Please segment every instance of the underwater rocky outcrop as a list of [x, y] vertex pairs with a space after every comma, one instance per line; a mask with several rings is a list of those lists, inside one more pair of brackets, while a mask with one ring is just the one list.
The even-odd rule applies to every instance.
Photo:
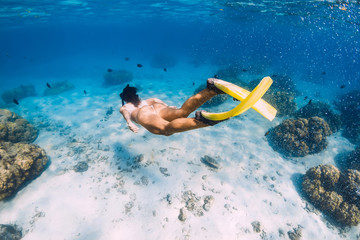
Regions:
[[5, 224], [0, 224], [0, 239], [3, 240], [20, 240], [23, 236], [22, 231], [19, 227], [15, 225]]
[[129, 82], [132, 80], [133, 80], [133, 75], [130, 71], [124, 70], [113, 70], [109, 69], [104, 75], [104, 83], [102, 83], [106, 86], [111, 86], [120, 85], [124, 83]]
[[8, 104], [13, 102], [14, 99], [20, 100], [21, 99], [32, 96], [36, 96], [36, 93], [34, 85], [30, 84], [28, 85], [22, 85], [16, 88], [14, 88], [10, 90], [4, 91], [1, 96], [1, 97], [4, 102]]
[[44, 150], [34, 144], [5, 142], [1, 141], [0, 144], [0, 201], [8, 197], [15, 193], [25, 182], [39, 176], [44, 169], [47, 163], [48, 159]]
[[356, 170], [360, 171], [360, 146], [357, 147], [357, 148], [348, 155], [346, 159], [346, 163], [348, 167], [348, 168], [352, 169], [356, 169]]
[[43, 95], [46, 96], [57, 95], [67, 91], [73, 90], [75, 87], [73, 84], [67, 81], [60, 81], [62, 82], [58, 82], [52, 83], [50, 88], [48, 87], [45, 89]]
[[294, 116], [298, 118], [308, 118], [317, 116], [318, 117], [322, 118], [328, 123], [330, 128], [333, 133], [338, 131], [341, 127], [341, 120], [340, 115], [337, 114], [332, 111], [330, 105], [319, 101], [314, 102], [313, 100], [312, 102], [299, 109], [299, 110], [295, 112]]
[[343, 126], [343, 136], [350, 140], [354, 144], [360, 144], [360, 91], [356, 90], [340, 96], [334, 104], [341, 113], [341, 118]]
[[360, 223], [360, 209], [359, 211], [360, 204], [359, 199], [360, 177], [360, 172], [356, 170], [347, 170], [345, 173], [341, 173], [337, 168], [332, 165], [319, 165], [308, 170], [303, 178], [302, 189], [312, 204], [321, 210], [326, 214], [330, 216], [339, 223], [350, 226], [355, 226]]
[[15, 143], [20, 142], [25, 142], [30, 143], [34, 141], [37, 137], [38, 133], [37, 129], [33, 126], [26, 120], [22, 118], [16, 114], [6, 109], [0, 109], [0, 141], [6, 141]]
[[171, 68], [175, 66], [176, 66], [177, 62], [178, 62], [176, 58], [170, 55], [166, 54], [160, 54], [156, 55], [151, 59], [150, 66], [154, 68], [162, 68], [160, 69], [167, 68]]
[[326, 148], [327, 144], [326, 137], [332, 133], [329, 126], [323, 118], [315, 117], [306, 119], [306, 118], [291, 119], [285, 120], [279, 125], [269, 130], [267, 137], [271, 146], [272, 146], [274, 150], [280, 152], [286, 156], [297, 157], [303, 157], [309, 154], [314, 154], [319, 152]]

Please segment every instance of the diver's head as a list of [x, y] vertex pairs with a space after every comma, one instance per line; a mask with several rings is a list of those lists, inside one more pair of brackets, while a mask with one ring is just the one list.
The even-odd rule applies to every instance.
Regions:
[[140, 100], [139, 96], [137, 94], [137, 88], [135, 87], [130, 87], [128, 83], [127, 85], [123, 90], [121, 94], [120, 92], [120, 97], [122, 100], [122, 105], [124, 105], [124, 102], [130, 102], [136, 105]]

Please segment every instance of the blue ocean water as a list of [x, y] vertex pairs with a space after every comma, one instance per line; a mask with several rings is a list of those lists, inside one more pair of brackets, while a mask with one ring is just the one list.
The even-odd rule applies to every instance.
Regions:
[[11, 1], [3, 0], [0, 6], [0, 77], [3, 89], [11, 88], [23, 83], [42, 81], [46, 78], [63, 78], [75, 76], [92, 76], [103, 71], [113, 63], [123, 64], [124, 57], [135, 59], [140, 62], [150, 58], [155, 54], [164, 53], [198, 64], [216, 63], [222, 65], [238, 62], [247, 68], [271, 69], [289, 75], [298, 74], [302, 80], [320, 82], [327, 86], [336, 86], [344, 84], [357, 88], [360, 76], [359, 10], [360, 6], [358, 1], [200, 1], [97, 1], [70, 0], [66, 1]]
[[[305, 239], [358, 239], [360, 234], [358, 227], [342, 227], [312, 206], [301, 190], [301, 180], [307, 170], [320, 164], [331, 164], [341, 168], [346, 156], [360, 144], [360, 93], [351, 93], [360, 88], [360, 0], [344, 1], [257, 0], [247, 1], [203, 0], [129, 1], [109, 0], [52, 0], [36, 1], [0, 0], [0, 94], [23, 85], [34, 84], [38, 96], [18, 98], [19, 106], [15, 102], [5, 103], [0, 97], [0, 108], [6, 108], [27, 119], [39, 129], [40, 134], [34, 142], [46, 151], [50, 161], [42, 174], [23, 186], [11, 199], [0, 202], [0, 224], [15, 224], [21, 227], [27, 239], [116, 239], [120, 236], [127, 239], [285, 239], [298, 234]], [[125, 85], [103, 86], [104, 76], [110, 69], [130, 71], [134, 76], [130, 84], [137, 86], [144, 98], [157, 97], [169, 104], [179, 106], [218, 70], [237, 68], [234, 72], [246, 83], [267, 76], [287, 76], [293, 80], [297, 89], [288, 89], [297, 96], [290, 98], [298, 104], [296, 110], [318, 100], [330, 104], [332, 110], [342, 114], [343, 126], [331, 135], [321, 152], [303, 157], [288, 157], [274, 150], [267, 137], [271, 129], [294, 115], [285, 114], [270, 122], [251, 110], [242, 115], [214, 126], [165, 137], [153, 135], [141, 128], [137, 134], [130, 131], [118, 111], [121, 104], [119, 93]], [[60, 81], [67, 81], [75, 85], [75, 89], [64, 93], [47, 96], [43, 93]], [[237, 103], [229, 99], [225, 104], [211, 107], [214, 112], [221, 111]], [[203, 158], [214, 159], [217, 170], [204, 165]], [[181, 221], [179, 214], [184, 208], [187, 213], [187, 220]], [[337, 110], [334, 100], [342, 100]], [[158, 66], [151, 65], [156, 58]], [[81, 171], [74, 170], [85, 165]]]

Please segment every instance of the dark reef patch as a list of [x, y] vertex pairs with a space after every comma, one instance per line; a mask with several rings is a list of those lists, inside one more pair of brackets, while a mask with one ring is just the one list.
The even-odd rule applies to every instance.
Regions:
[[330, 128], [333, 133], [337, 132], [341, 127], [341, 119], [340, 115], [337, 114], [332, 111], [330, 105], [322, 102], [316, 101], [315, 103], [314, 101], [306, 105], [295, 112], [294, 116], [298, 118], [304, 118], [317, 117], [315, 116], [322, 118], [328, 123]]
[[20, 143], [0, 142], [0, 200], [4, 199], [12, 195], [27, 181], [33, 179], [41, 174], [45, 167], [48, 161], [45, 151], [36, 145], [24, 143]]
[[124, 70], [112, 70], [111, 72], [107, 71], [104, 75], [104, 81], [103, 85], [106, 86], [111, 86], [120, 85], [124, 83], [129, 82], [132, 80], [133, 80], [133, 75], [130, 71]]
[[309, 199], [309, 201], [326, 214], [332, 217], [338, 223], [349, 226], [355, 226], [360, 223], [360, 209], [359, 211], [360, 203], [359, 199], [360, 179], [360, 172], [356, 170], [348, 170], [342, 173], [335, 167], [331, 165], [319, 165], [308, 170], [303, 179], [302, 188], [304, 192]]
[[279, 125], [269, 130], [269, 134], [266, 136], [274, 150], [280, 152], [286, 156], [295, 157], [303, 157], [309, 154], [313, 154], [318, 153], [325, 149], [327, 145], [326, 137], [332, 134], [329, 126], [326, 121], [321, 118], [317, 117], [313, 117], [308, 119], [303, 118], [293, 119], [289, 119], [284, 121]]
[[37, 95], [35, 89], [34, 85], [30, 84], [28, 85], [20, 85], [19, 87], [11, 89], [11, 90], [4, 91], [1, 96], [3, 101], [7, 104], [13, 103], [13, 100], [16, 99], [17, 101], [24, 98], [28, 97], [35, 96]]
[[48, 96], [57, 95], [75, 89], [75, 86], [71, 83], [67, 81], [60, 81], [62, 82], [58, 82], [52, 83], [52, 84], [51, 88], [47, 87], [45, 89], [43, 94], [44, 96]]
[[26, 120], [22, 118], [16, 114], [6, 109], [0, 109], [0, 141], [4, 141], [16, 143], [19, 142], [23, 142], [30, 143], [34, 141], [37, 137], [38, 133], [37, 129]]

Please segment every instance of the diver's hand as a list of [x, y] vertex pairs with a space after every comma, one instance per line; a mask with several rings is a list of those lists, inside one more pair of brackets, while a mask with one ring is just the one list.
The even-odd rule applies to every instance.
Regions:
[[128, 126], [129, 128], [132, 132], [137, 133], [139, 129], [134, 123], [130, 122], [129, 124], [128, 122]]

